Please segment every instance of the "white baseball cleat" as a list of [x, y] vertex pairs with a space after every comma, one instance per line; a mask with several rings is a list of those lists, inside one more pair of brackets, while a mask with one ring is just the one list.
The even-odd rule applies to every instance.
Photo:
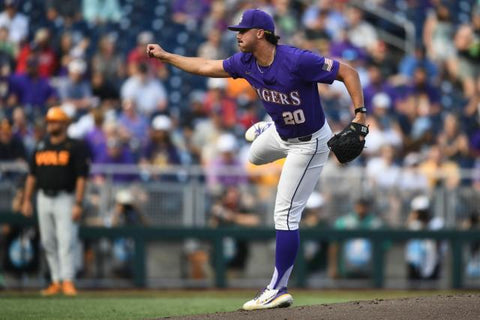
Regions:
[[291, 306], [293, 303], [293, 297], [287, 292], [287, 288], [277, 289], [271, 289], [265, 288], [257, 294], [255, 298], [245, 303], [242, 308], [245, 310], [257, 310], [261, 309], [282, 308]]
[[245, 133], [245, 138], [248, 142], [252, 142], [262, 133], [270, 127], [273, 123], [272, 121], [266, 122], [268, 121], [261, 121], [252, 125]]

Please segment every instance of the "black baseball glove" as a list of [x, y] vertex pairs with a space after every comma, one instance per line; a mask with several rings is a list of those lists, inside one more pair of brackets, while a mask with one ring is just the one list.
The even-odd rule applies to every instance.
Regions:
[[365, 137], [369, 131], [367, 126], [358, 123], [352, 122], [339, 133], [333, 136], [327, 143], [328, 146], [336, 156], [340, 163], [345, 163], [349, 162], [353, 160], [360, 155], [364, 147], [365, 143]]

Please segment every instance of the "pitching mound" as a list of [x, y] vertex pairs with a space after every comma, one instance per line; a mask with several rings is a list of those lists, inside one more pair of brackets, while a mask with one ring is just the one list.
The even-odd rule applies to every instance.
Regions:
[[168, 318], [178, 320], [196, 320], [202, 319], [214, 320], [219, 319], [280, 320], [316, 319], [335, 320], [339, 319], [372, 320], [377, 320], [417, 319], [448, 320], [454, 319], [471, 320], [476, 320], [480, 319], [480, 295], [472, 294], [454, 295], [398, 299], [386, 300], [380, 299], [369, 301], [361, 301], [324, 305], [293, 307], [294, 308], [253, 311], [241, 311], [226, 313], [219, 313], [211, 314]]

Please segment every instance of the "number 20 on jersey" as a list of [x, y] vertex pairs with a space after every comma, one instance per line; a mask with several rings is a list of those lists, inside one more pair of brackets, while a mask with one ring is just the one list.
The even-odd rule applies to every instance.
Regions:
[[305, 118], [304, 113], [302, 109], [299, 109], [292, 112], [288, 111], [282, 113], [282, 116], [286, 125], [293, 125], [300, 124], [305, 122]]

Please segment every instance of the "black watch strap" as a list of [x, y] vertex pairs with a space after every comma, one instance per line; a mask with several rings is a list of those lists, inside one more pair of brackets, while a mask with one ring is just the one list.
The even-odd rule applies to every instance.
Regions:
[[367, 113], [367, 111], [366, 107], [359, 107], [355, 109], [354, 112], [355, 114], [360, 113]]

